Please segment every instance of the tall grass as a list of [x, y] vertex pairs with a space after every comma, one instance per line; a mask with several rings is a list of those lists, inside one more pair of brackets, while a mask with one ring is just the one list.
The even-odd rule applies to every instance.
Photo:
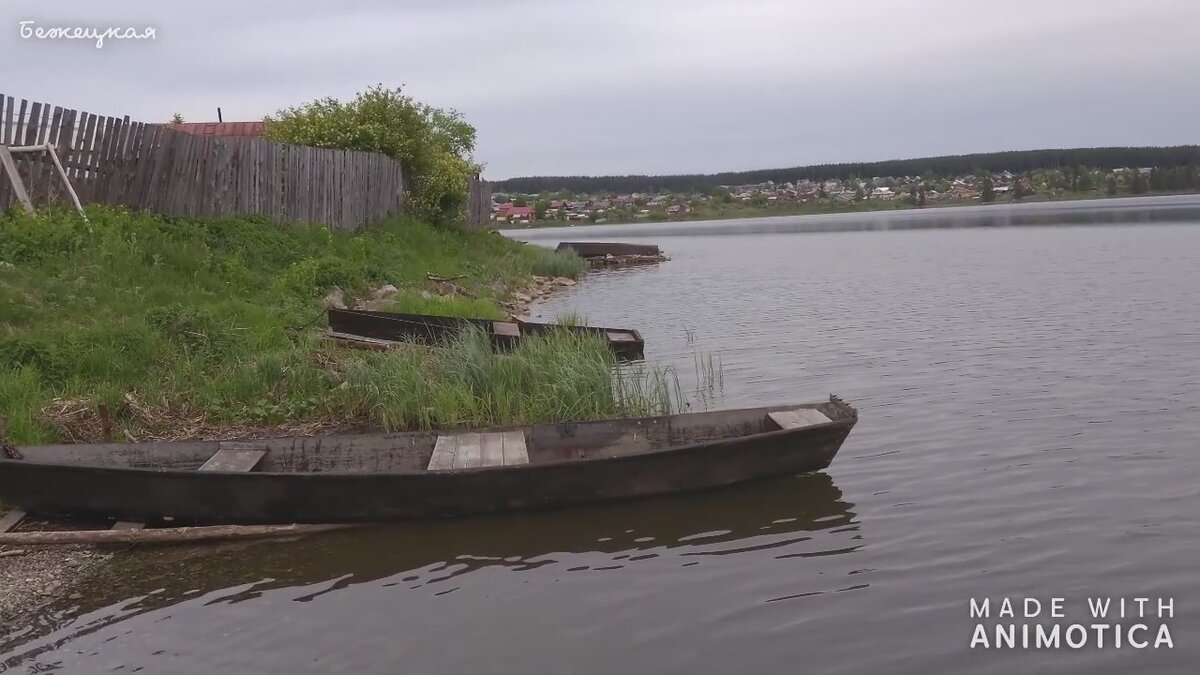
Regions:
[[531, 245], [527, 247], [532, 251], [532, 274], [540, 276], [577, 278], [586, 270], [586, 262], [573, 250], [567, 250], [557, 251]]
[[387, 429], [437, 428], [464, 425], [510, 424], [666, 414], [670, 407], [666, 400], [625, 394], [625, 386], [631, 378], [614, 378], [615, 358], [601, 337], [557, 331], [541, 336], [523, 338], [517, 348], [506, 354], [493, 353], [488, 336], [479, 330], [467, 330], [442, 348], [402, 350], [397, 353], [355, 355], [348, 363], [344, 386], [337, 388], [328, 402], [330, 415], [369, 420], [371, 424]]
[[[180, 437], [206, 426], [366, 422], [393, 429], [459, 422], [530, 421], [622, 412], [609, 384], [602, 388], [597, 374], [611, 366], [594, 344], [530, 341], [512, 356], [485, 355], [474, 341], [449, 349], [455, 359], [426, 353], [364, 354], [330, 347], [316, 337], [324, 317], [318, 299], [335, 284], [353, 299], [387, 282], [402, 289], [394, 304], [401, 311], [499, 316], [498, 302], [540, 268], [545, 254], [493, 234], [438, 229], [410, 220], [394, 220], [358, 233], [339, 233], [316, 227], [282, 227], [259, 219], [203, 220], [163, 217], [93, 207], [88, 222], [68, 213], [0, 214], [0, 414], [8, 418], [9, 435], [16, 443], [35, 443], [93, 433], [95, 426], [71, 434], [48, 412], [110, 410], [117, 437]], [[420, 294], [435, 289], [426, 274], [454, 278], [474, 299], [433, 300]]]

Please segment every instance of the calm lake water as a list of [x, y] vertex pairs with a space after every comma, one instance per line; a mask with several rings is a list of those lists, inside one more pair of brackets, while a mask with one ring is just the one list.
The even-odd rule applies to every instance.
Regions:
[[[538, 310], [544, 316], [579, 310], [595, 324], [638, 327], [647, 340], [647, 360], [674, 366], [689, 389], [698, 353], [721, 359], [723, 378], [709, 405], [727, 407], [803, 401], [836, 393], [860, 408], [860, 422], [828, 471], [706, 494], [548, 513], [405, 525], [281, 544], [136, 552], [107, 568], [88, 596], [54, 606], [30, 626], [0, 639], [0, 661], [16, 672], [567, 673], [829, 673], [1192, 672], [1200, 650], [1200, 241], [1200, 198], [1172, 198], [847, 216], [520, 232], [544, 245], [564, 237], [654, 241], [673, 258], [660, 266], [595, 274]], [[1169, 627], [1174, 649], [1097, 648], [1094, 634], [1083, 649], [971, 650], [970, 598], [1066, 598], [1063, 624], [1089, 623], [1087, 597], [1173, 598], [1173, 616], [1140, 621]], [[804, 232], [834, 228], [882, 231]]]

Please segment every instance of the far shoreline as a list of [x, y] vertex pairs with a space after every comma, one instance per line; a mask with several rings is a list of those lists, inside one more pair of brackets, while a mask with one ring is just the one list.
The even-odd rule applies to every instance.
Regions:
[[[559, 234], [577, 232], [584, 238], [592, 238], [601, 233], [632, 237], [653, 236], [676, 230], [687, 230], [691, 226], [744, 223], [771, 224], [787, 222], [841, 224], [864, 221], [858, 217], [869, 216], [871, 225], [860, 227], [818, 227], [797, 232], [865, 231], [893, 229], [933, 229], [953, 226], [945, 225], [912, 226], [913, 221], [920, 221], [923, 213], [936, 213], [939, 220], [956, 211], [976, 217], [991, 214], [1020, 214], [1027, 211], [1036, 213], [1042, 210], [1080, 211], [1137, 206], [1193, 206], [1200, 211], [1200, 192], [1181, 193], [1075, 199], [1058, 199], [1011, 201], [983, 204], [941, 204], [934, 206], [903, 208], [848, 210], [834, 212], [775, 214], [756, 216], [737, 216], [699, 219], [678, 219], [654, 222], [638, 221], [493, 228], [498, 232], [515, 239], [521, 239], [521, 233], [526, 233], [533, 239], [547, 239]], [[959, 225], [963, 227], [983, 227], [987, 225]], [[1189, 196], [1195, 200], [1179, 200]], [[886, 227], [878, 227], [881, 220]]]
[[1144, 203], [1175, 199], [1181, 197], [1200, 197], [1199, 191], [1137, 195], [1098, 196], [1011, 200], [983, 203], [977, 201], [960, 201], [931, 204], [924, 206], [887, 206], [880, 208], [840, 208], [824, 210], [797, 210], [785, 213], [764, 213], [760, 215], [731, 214], [700, 218], [677, 218], [659, 221], [638, 220], [634, 221], [561, 223], [519, 226], [506, 225], [491, 228], [506, 234], [512, 232], [577, 231], [581, 229], [608, 228], [644, 229], [666, 227], [678, 227], [690, 224], [739, 221], [777, 221], [783, 219], [843, 219], [865, 214], [890, 214], [907, 219], [924, 212], [958, 210], [975, 212], [987, 209], [1001, 210], [1022, 210], [1027, 207], [1043, 207], [1053, 205], [1078, 205], [1082, 208], [1089, 208], [1099, 204], [1112, 203], [1116, 205], [1132, 202]]

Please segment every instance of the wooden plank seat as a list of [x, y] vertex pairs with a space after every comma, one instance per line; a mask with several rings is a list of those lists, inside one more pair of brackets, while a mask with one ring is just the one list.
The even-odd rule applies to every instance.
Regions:
[[607, 331], [606, 335], [609, 342], [634, 342], [637, 340], [632, 333], [617, 331]]
[[[258, 442], [241, 442], [227, 441], [219, 443], [218, 450], [197, 470], [202, 471], [237, 472], [248, 472], [253, 470], [267, 453], [265, 444]], [[136, 530], [145, 528], [145, 523], [126, 521], [118, 521], [112, 526], [112, 530]]]
[[822, 424], [831, 423], [831, 419], [816, 409], [810, 408], [799, 408], [791, 410], [768, 413], [768, 417], [782, 429], [797, 429]]
[[518, 429], [504, 432], [466, 433], [442, 435], [437, 438], [433, 454], [427, 466], [427, 470], [442, 470], [516, 465], [528, 463], [528, 455], [524, 433]]
[[513, 322], [509, 322], [493, 321], [492, 326], [494, 335], [515, 338], [521, 337], [520, 328], [518, 324]]

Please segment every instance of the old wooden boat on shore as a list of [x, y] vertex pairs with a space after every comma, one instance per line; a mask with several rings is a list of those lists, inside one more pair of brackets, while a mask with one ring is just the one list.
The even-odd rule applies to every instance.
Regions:
[[556, 251], [571, 250], [583, 258], [591, 258], [611, 256], [616, 257], [630, 256], [657, 257], [661, 256], [661, 251], [657, 245], [649, 244], [639, 244], [616, 242], [603, 242], [586, 241], [582, 242], [562, 242], [557, 245]]
[[403, 433], [280, 438], [258, 440], [28, 446], [0, 456], [0, 500], [31, 513], [109, 518], [138, 523], [230, 523], [239, 524], [371, 522], [553, 507], [705, 489], [769, 477], [818, 471], [828, 466], [858, 419], [856, 410], [832, 395], [829, 402], [620, 420]]
[[328, 309], [330, 335], [336, 339], [350, 341], [356, 336], [378, 341], [437, 345], [453, 338], [467, 327], [474, 326], [486, 334], [497, 349], [512, 349], [524, 336], [541, 335], [556, 330], [601, 336], [617, 356], [630, 359], [643, 358], [645, 343], [639, 332], [633, 329], [567, 325], [521, 321], [507, 321], [359, 310]]

